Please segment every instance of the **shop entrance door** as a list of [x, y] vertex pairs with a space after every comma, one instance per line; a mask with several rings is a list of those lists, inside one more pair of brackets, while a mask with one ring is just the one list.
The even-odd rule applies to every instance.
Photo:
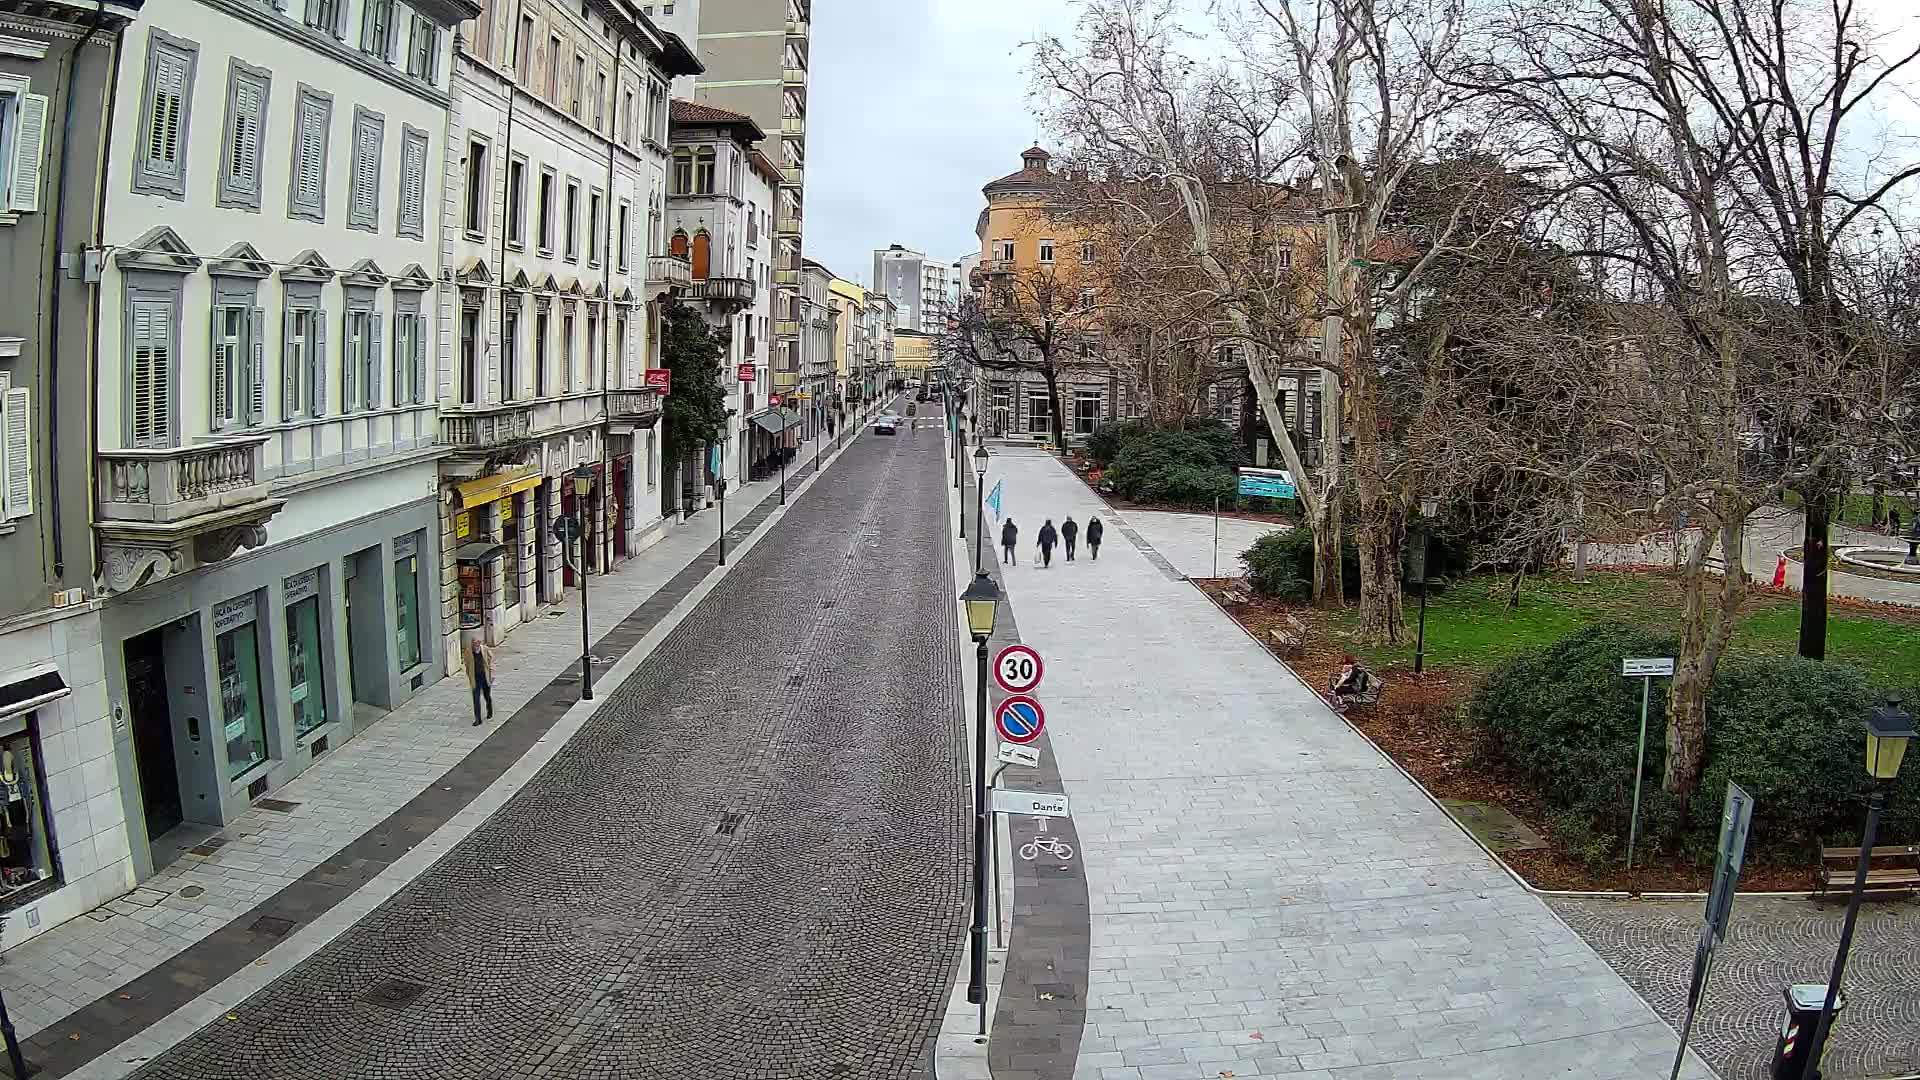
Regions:
[[[573, 554], [569, 549], [571, 545], [562, 545], [560, 553], [563, 570], [562, 584], [569, 589], [575, 585], [575, 577], [573, 567]], [[560, 507], [560, 516], [566, 518], [574, 517], [575, 496], [569, 485], [562, 488]]]
[[124, 662], [135, 755], [149, 841], [156, 839], [184, 821], [165, 669], [162, 630], [157, 629], [127, 640], [124, 644]]
[[549, 485], [544, 483], [533, 492], [534, 517], [529, 527], [532, 531], [535, 551], [533, 572], [536, 602], [540, 604], [551, 603], [553, 599], [547, 571], [550, 537]]
[[608, 519], [613, 535], [614, 556], [616, 560], [625, 559], [628, 555], [626, 507], [629, 478], [629, 470], [625, 461], [616, 461], [610, 471], [612, 481], [610, 507]]

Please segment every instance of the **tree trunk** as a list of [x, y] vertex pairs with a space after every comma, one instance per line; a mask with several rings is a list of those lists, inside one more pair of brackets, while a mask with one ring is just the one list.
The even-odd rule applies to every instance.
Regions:
[[1803, 576], [1798, 645], [1799, 656], [1823, 661], [1826, 641], [1828, 605], [1830, 513], [1832, 487], [1818, 475], [1804, 493]]
[[1065, 452], [1066, 446], [1057, 371], [1050, 365], [1041, 371], [1048, 391], [1051, 413], [1052, 440], [1056, 449]]
[[1405, 639], [1400, 558], [1404, 531], [1404, 515], [1395, 510], [1388, 499], [1376, 500], [1373, 509], [1366, 508], [1363, 494], [1362, 520], [1357, 535], [1361, 572], [1360, 627], [1362, 639], [1372, 644], [1389, 645], [1401, 643]]
[[1698, 787], [1705, 764], [1708, 733], [1706, 706], [1708, 693], [1748, 593], [1743, 551], [1745, 506], [1723, 507], [1718, 539], [1723, 549], [1725, 571], [1716, 579], [1706, 571], [1705, 560], [1716, 540], [1715, 530], [1703, 527], [1683, 566], [1684, 599], [1680, 646], [1669, 694], [1668, 747], [1662, 787], [1684, 801], [1690, 799]]
[[[1313, 535], [1315, 552], [1314, 567], [1313, 606], [1330, 610], [1344, 607], [1344, 587], [1341, 554], [1341, 535], [1337, 524], [1316, 520], [1309, 523]], [[1330, 509], [1336, 504], [1331, 500], [1325, 509]]]

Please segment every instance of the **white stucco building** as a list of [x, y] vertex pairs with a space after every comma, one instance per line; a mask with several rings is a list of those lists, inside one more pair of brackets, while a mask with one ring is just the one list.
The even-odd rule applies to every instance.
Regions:
[[440, 210], [453, 24], [476, 11], [472, 0], [290, 0], [281, 4], [172, 0], [147, 4], [126, 32], [110, 129], [97, 289], [96, 531], [104, 592], [101, 631], [133, 867], [143, 877], [441, 675], [435, 601], [440, 591], [436, 502], [438, 343], [445, 331]]
[[[446, 238], [448, 361], [438, 385], [442, 439], [451, 449], [439, 476], [442, 511], [441, 628], [450, 647], [466, 632], [497, 641], [575, 582], [573, 562], [596, 574], [651, 543], [665, 526], [657, 428], [661, 399], [647, 381], [656, 300], [690, 283], [685, 262], [662, 258], [670, 79], [699, 69], [681, 39], [656, 29], [628, 0], [482, 0], [477, 17], [465, 23], [454, 65], [444, 201], [438, 205]], [[580, 550], [564, 558], [551, 523], [576, 513], [576, 473], [591, 483], [581, 511], [588, 528]]]

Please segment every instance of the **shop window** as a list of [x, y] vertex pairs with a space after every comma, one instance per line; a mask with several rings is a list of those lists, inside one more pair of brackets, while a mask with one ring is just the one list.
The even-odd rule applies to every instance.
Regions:
[[0, 908], [19, 893], [53, 876], [52, 850], [49, 841], [44, 785], [34, 747], [34, 737], [29, 725], [33, 712], [0, 722], [0, 801], [0, 860]]
[[496, 503], [501, 526], [501, 541], [504, 548], [503, 558], [505, 605], [510, 606], [519, 601], [520, 594], [521, 556], [521, 543], [520, 524], [517, 519], [516, 506], [519, 495], [510, 495]]
[[234, 779], [267, 759], [267, 752], [258, 649], [259, 641], [254, 615], [254, 599], [250, 596], [221, 605], [215, 612], [217, 668], [222, 709], [223, 736], [227, 749], [229, 779]]
[[421, 663], [419, 621], [418, 538], [408, 537], [397, 542], [394, 579], [396, 624], [396, 639], [399, 667], [403, 672]]
[[288, 648], [290, 701], [296, 736], [305, 736], [327, 722], [324, 654], [317, 569], [287, 580], [285, 598], [286, 629]]

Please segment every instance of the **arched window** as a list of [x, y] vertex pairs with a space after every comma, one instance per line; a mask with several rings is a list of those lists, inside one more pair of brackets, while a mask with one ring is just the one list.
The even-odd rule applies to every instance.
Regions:
[[715, 176], [715, 153], [712, 148], [704, 147], [695, 150], [693, 155], [694, 167], [694, 180], [693, 193], [710, 194], [714, 192]]
[[673, 170], [670, 190], [677, 194], [689, 193], [693, 191], [693, 153], [685, 148], [674, 151], [673, 159]]
[[705, 280], [709, 275], [711, 254], [710, 249], [711, 243], [709, 233], [703, 229], [695, 233], [692, 242], [692, 275], [695, 280]]
[[669, 250], [670, 254], [684, 258], [689, 255], [689, 247], [688, 236], [684, 231], [676, 230], [671, 237]]

